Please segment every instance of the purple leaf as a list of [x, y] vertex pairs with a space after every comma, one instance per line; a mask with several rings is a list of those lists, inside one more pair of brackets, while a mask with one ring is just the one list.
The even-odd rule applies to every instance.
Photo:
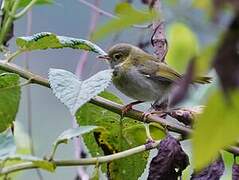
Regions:
[[161, 141], [159, 146], [158, 153], [152, 160], [150, 164], [148, 180], [166, 180], [164, 179], [171, 180], [177, 180], [178, 177], [181, 176], [182, 171], [189, 165], [189, 159], [187, 155], [183, 150], [180, 145], [179, 141], [170, 135], [168, 135], [165, 139]]
[[232, 169], [232, 180], [238, 180], [239, 178], [239, 164], [236, 163], [236, 161], [235, 159]]
[[191, 177], [191, 180], [219, 180], [220, 178], [223, 174], [225, 167], [224, 168], [224, 163], [221, 157], [221, 155], [218, 159], [208, 166], [201, 171], [197, 173], [193, 173]]

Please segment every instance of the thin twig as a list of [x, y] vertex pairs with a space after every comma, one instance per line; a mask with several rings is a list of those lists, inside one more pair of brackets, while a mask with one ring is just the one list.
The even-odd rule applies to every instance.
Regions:
[[[103, 15], [107, 16], [107, 17], [116, 19], [119, 18], [119, 16], [118, 18], [115, 14], [114, 16], [113, 14], [101, 9], [101, 8], [98, 7], [93, 4], [90, 3], [84, 0], [79, 0], [77, 1], [89, 7], [100, 14]], [[132, 25], [132, 27], [140, 29], [147, 29], [151, 27], [152, 25], [153, 24], [149, 24], [145, 25]]]
[[[128, 157], [129, 156], [149, 150], [155, 148], [159, 145], [160, 141], [156, 141], [154, 144], [153, 142], [149, 148], [144, 145], [143, 145], [127, 150], [117, 153], [110, 155], [102, 156], [98, 157], [81, 159], [77, 160], [54, 160], [53, 163], [58, 167], [65, 166], [63, 167], [70, 166], [90, 165], [93, 165], [97, 163], [99, 163], [100, 164], [110, 162], [114, 160], [115, 160]], [[26, 162], [28, 163], [23, 163], [15, 165], [11, 165], [13, 166], [3, 168], [0, 174], [1, 175], [9, 174], [15, 172], [28, 169], [33, 169], [38, 168], [37, 166], [30, 162]]]

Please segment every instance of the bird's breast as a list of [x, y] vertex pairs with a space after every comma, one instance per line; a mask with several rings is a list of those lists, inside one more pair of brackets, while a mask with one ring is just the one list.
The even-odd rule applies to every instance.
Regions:
[[164, 85], [149, 79], [149, 78], [139, 72], [138, 71], [136, 67], [131, 68], [127, 69], [120, 66], [114, 68], [113, 75], [113, 82], [117, 89], [118, 89], [127, 96], [134, 99], [144, 101], [154, 101], [159, 99], [163, 96], [164, 96], [166, 88]]

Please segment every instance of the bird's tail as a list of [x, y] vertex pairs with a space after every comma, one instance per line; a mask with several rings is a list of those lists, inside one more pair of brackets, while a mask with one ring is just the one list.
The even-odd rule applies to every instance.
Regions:
[[212, 82], [212, 78], [207, 76], [203, 76], [205, 77], [196, 77], [193, 82], [195, 83], [202, 84], [207, 84]]

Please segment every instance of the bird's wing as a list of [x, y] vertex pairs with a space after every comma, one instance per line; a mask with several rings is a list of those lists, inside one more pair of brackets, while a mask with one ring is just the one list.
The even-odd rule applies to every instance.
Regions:
[[146, 61], [142, 64], [138, 65], [138, 68], [137, 68], [140, 73], [151, 79], [157, 80], [165, 82], [172, 83], [180, 79], [181, 77], [181, 75], [173, 69], [168, 66], [167, 65], [163, 63], [159, 63], [154, 61]]

